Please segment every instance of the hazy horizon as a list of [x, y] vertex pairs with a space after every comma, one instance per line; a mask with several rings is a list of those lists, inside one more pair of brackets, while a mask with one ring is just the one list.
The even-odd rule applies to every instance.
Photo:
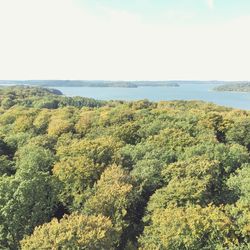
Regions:
[[206, 80], [200, 79], [159, 79], [161, 80], [155, 79], [150, 80], [140, 79], [135, 79], [137, 80], [131, 79], [88, 79], [0, 79], [1, 82], [8, 81], [18, 81], [22, 82], [29, 81], [91, 81], [89, 82], [94, 81], [106, 82], [104, 81], [111, 82], [116, 82], [114, 81], [121, 82], [179, 82], [177, 81], [182, 82], [249, 82], [250, 80], [224, 80], [210, 79]]
[[84, 79], [89, 80], [102, 79], [130, 81], [135, 80], [191, 80], [246, 81], [250, 80], [250, 72], [248, 68], [250, 36], [248, 31], [250, 24], [250, 1], [244, 0], [171, 0], [167, 1], [159, 0], [129, 0], [125, 1], [101, 0], [0, 0], [0, 28], [1, 32], [0, 47], [0, 79], [9, 80], [39, 79], [44, 80], [79, 80]]

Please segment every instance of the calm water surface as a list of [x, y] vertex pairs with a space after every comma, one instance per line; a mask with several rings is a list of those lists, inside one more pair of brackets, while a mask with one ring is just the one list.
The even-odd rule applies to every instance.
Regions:
[[127, 88], [115, 88], [109, 87], [105, 88], [101, 87], [55, 87], [60, 90], [67, 96], [76, 96], [89, 97], [97, 99], [106, 100], [134, 100], [147, 99], [152, 101], [171, 100], [201, 100], [214, 103], [225, 106], [243, 109], [250, 110], [250, 93], [232, 92], [218, 92], [211, 90], [219, 84], [181, 84], [180, 87], [149, 87]]

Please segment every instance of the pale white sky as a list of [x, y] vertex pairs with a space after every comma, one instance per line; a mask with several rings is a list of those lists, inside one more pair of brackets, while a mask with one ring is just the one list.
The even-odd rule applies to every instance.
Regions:
[[[81, 0], [0, 0], [0, 79], [83, 79], [140, 80], [198, 79], [203, 80], [250, 80], [250, 69], [249, 65], [250, 53], [250, 16], [244, 12], [244, 5], [238, 6], [237, 15], [229, 15], [234, 11], [229, 0], [222, 5], [218, 5], [221, 0], [169, 0], [167, 4], [163, 5], [162, 0], [129, 0], [130, 5], [114, 4], [116, 1], [104, 0], [87, 1]], [[180, 2], [178, 6], [170, 4], [176, 1]], [[222, 11], [222, 7], [226, 9], [228, 4], [228, 11]], [[240, 4], [241, 0], [235, 2]]]

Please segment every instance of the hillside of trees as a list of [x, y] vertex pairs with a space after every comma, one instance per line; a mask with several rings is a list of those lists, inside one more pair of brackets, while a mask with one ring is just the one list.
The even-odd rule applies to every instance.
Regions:
[[80, 108], [85, 106], [90, 107], [100, 107], [107, 104], [105, 101], [101, 101], [90, 98], [78, 97], [69, 97], [63, 96], [59, 90], [54, 89], [50, 89], [38, 87], [22, 86], [13, 86], [11, 87], [4, 87], [0, 88], [0, 95], [1, 107], [4, 109], [8, 109], [14, 106], [30, 107], [39, 108], [55, 109], [68, 106], [72, 106]]
[[250, 248], [250, 112], [223, 107], [199, 101], [182, 101], [150, 102], [146, 100], [130, 102], [116, 101], [105, 102], [86, 98], [61, 96], [59, 92], [38, 88], [11, 87], [0, 89], [0, 249], [22, 249], [27, 250], [48, 249], [114, 249], [139, 250], [220, 249], [244, 250]]
[[218, 86], [213, 90], [219, 91], [223, 91], [240, 92], [250, 92], [250, 82], [240, 82], [242, 83], [224, 84], [220, 86]]

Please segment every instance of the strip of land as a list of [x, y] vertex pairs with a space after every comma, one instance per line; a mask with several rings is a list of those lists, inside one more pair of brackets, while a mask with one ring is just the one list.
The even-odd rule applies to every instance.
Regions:
[[250, 82], [241, 82], [243, 83], [224, 84], [220, 86], [215, 87], [214, 90], [219, 91], [223, 91], [240, 92], [250, 92]]

